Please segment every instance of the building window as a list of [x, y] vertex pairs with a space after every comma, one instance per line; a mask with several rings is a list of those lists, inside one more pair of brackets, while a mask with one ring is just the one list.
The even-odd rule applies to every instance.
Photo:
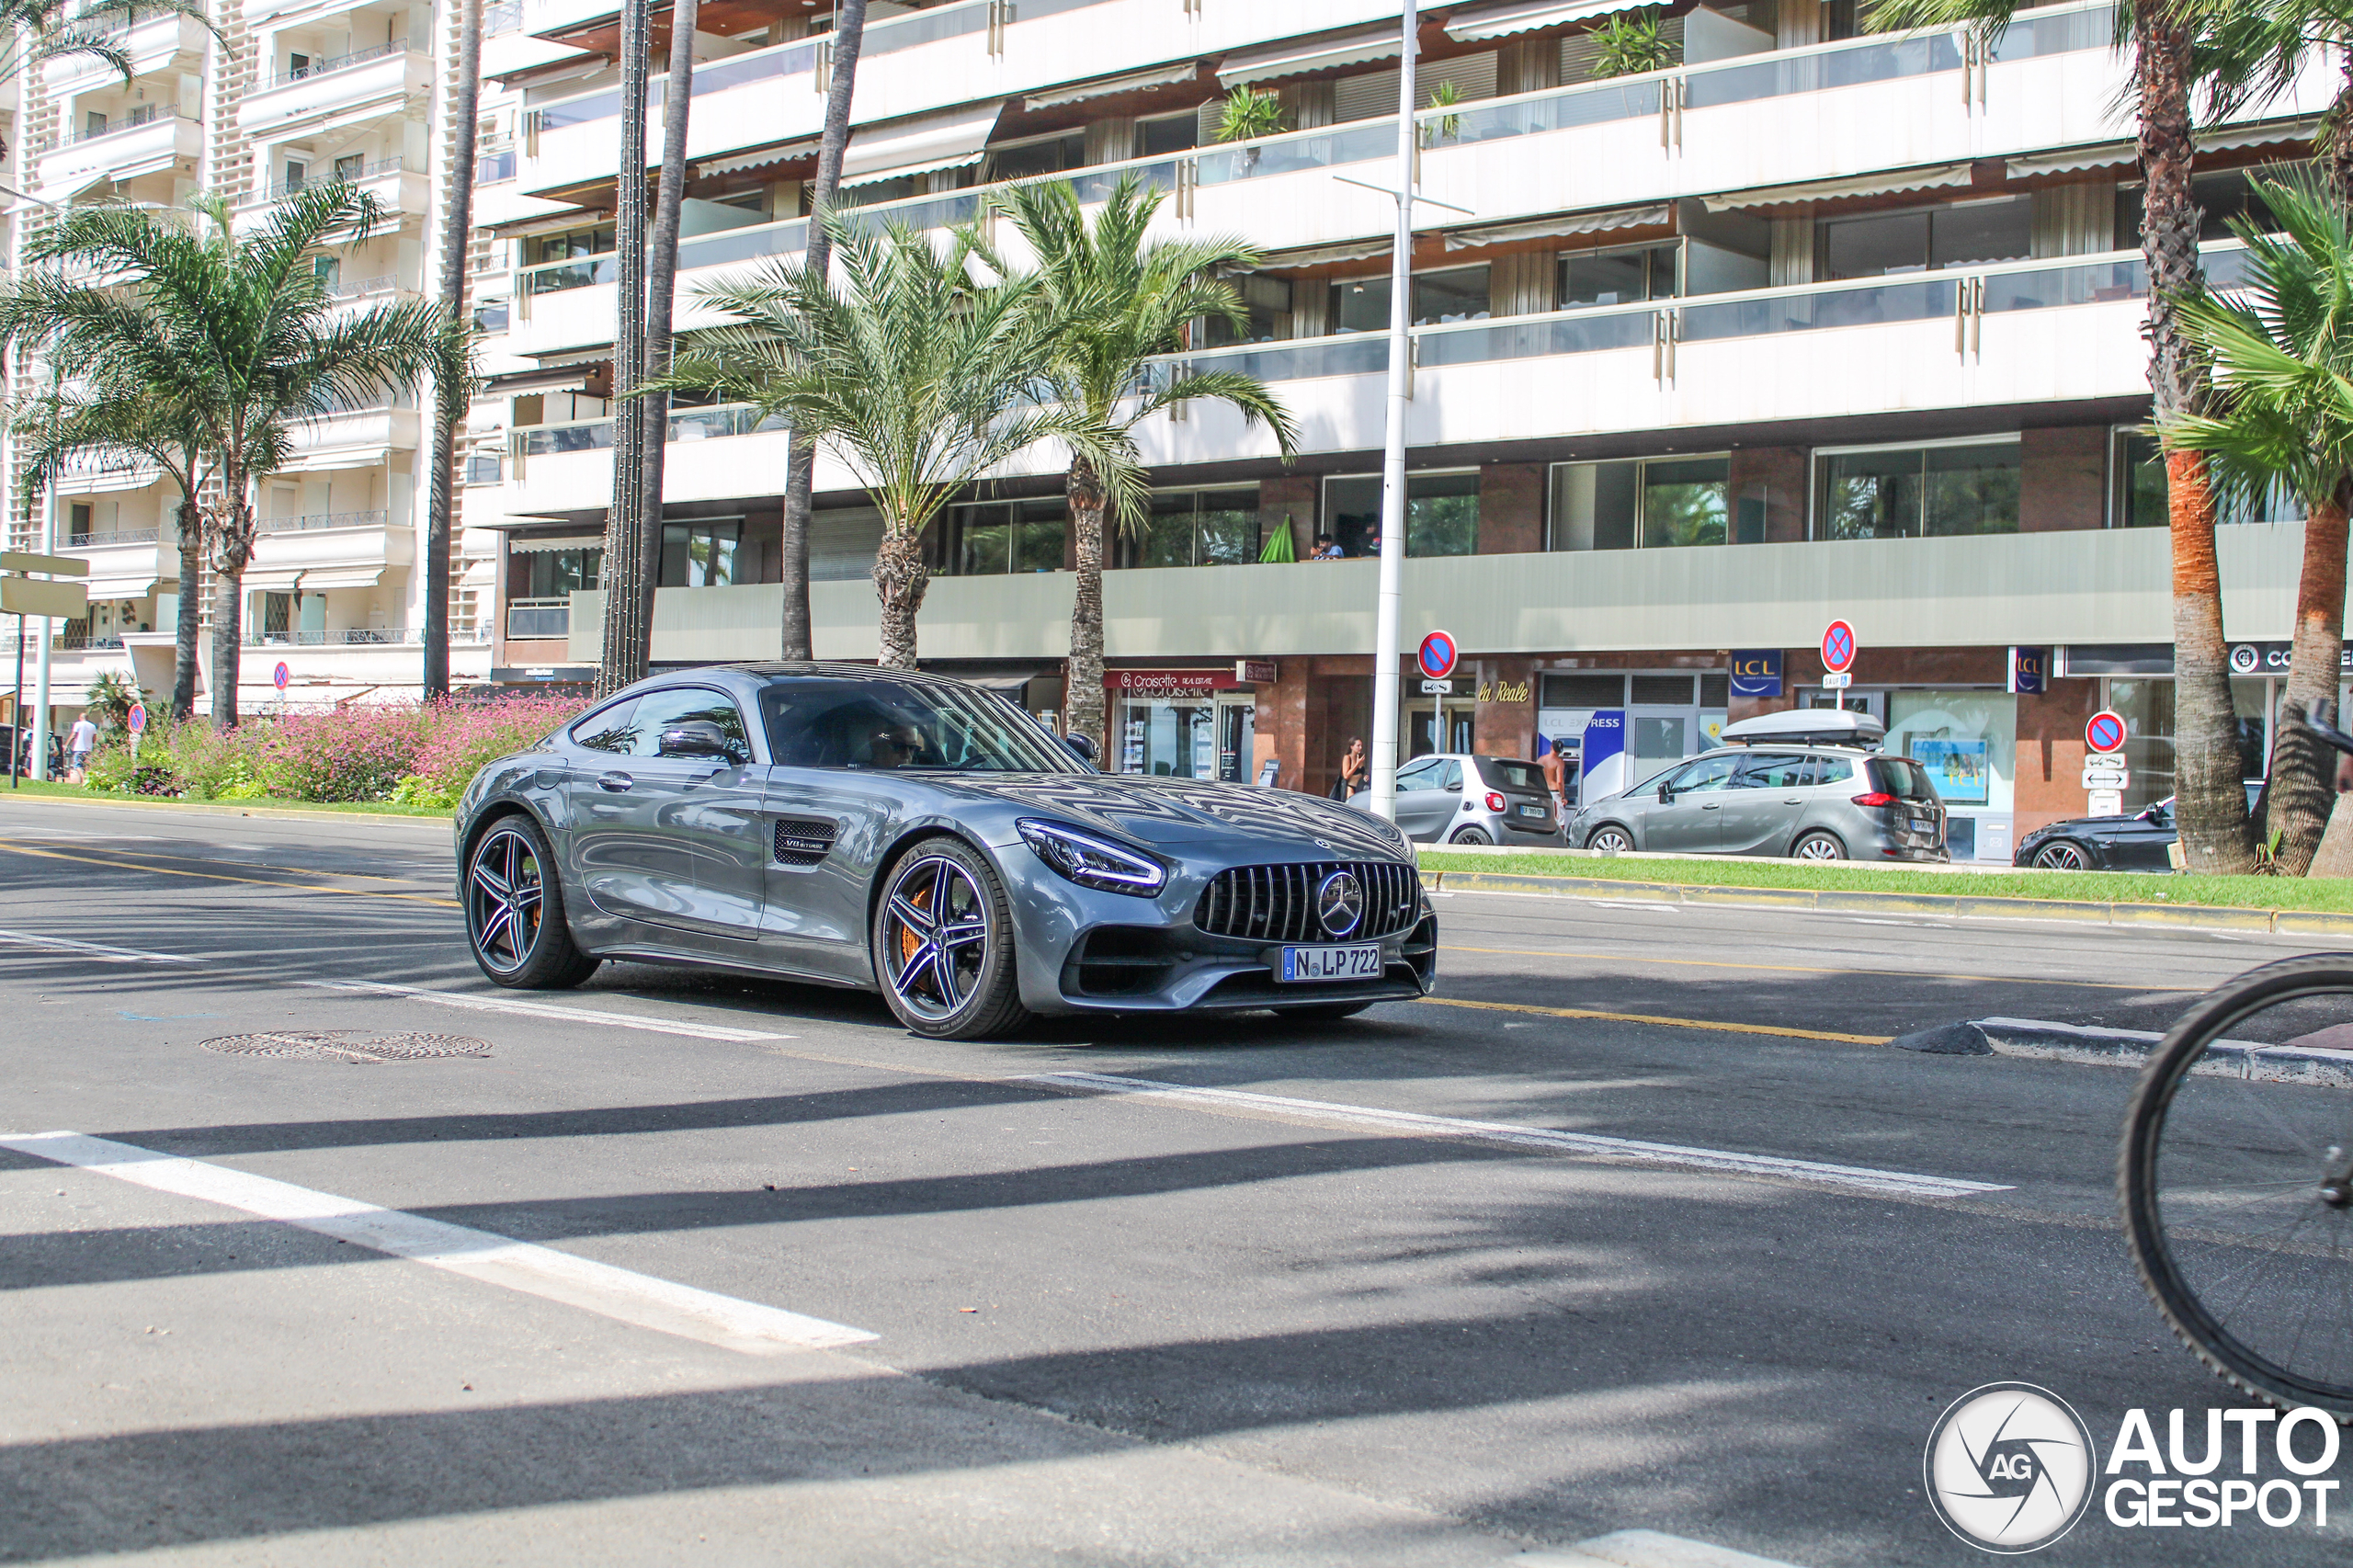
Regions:
[[514, 148], [508, 147], [483, 154], [478, 158], [476, 167], [476, 184], [483, 186], [504, 183], [513, 180], [517, 175], [517, 154]]
[[519, 548], [510, 554], [506, 580], [509, 599], [546, 599], [564, 597], [574, 591], [595, 591], [599, 587], [602, 549], [594, 547], [524, 552]]
[[610, 253], [616, 246], [614, 225], [608, 224], [530, 237], [525, 244], [529, 266]]
[[1228, 490], [1162, 492], [1152, 495], [1144, 528], [1140, 534], [1122, 537], [1117, 548], [1118, 563], [1123, 566], [1169, 567], [1251, 563], [1256, 560], [1260, 544], [1257, 516], [1258, 494], [1255, 487]]
[[[1415, 325], [1487, 319], [1490, 313], [1489, 267], [1483, 265], [1415, 273], [1413, 281], [1412, 302]], [[1327, 320], [1336, 333], [1388, 331], [1391, 281], [1387, 273], [1374, 277], [1336, 280], [1330, 284]]]
[[334, 178], [339, 182], [354, 182], [364, 177], [368, 161], [364, 153], [338, 155], [333, 161]]
[[502, 298], [480, 301], [474, 308], [472, 318], [477, 330], [486, 333], [506, 332], [510, 324], [510, 301]]
[[[2168, 483], [2159, 438], [2132, 429], [2119, 429], [2114, 435], [2110, 527], [2168, 527]], [[2258, 498], [2219, 493], [2216, 499], [2217, 523], [2292, 523], [2304, 521], [2305, 509], [2283, 483], [2274, 479]]]
[[710, 587], [729, 585], [737, 582], [737, 555], [743, 526], [739, 520], [665, 524], [658, 586]]
[[[1729, 456], [1552, 464], [1549, 548], [1557, 551], [1619, 550], [1635, 548], [1670, 548], [1726, 543], [1729, 532]], [[1757, 538], [1741, 537], [1737, 542], [1761, 542], [1761, 516], [1755, 525]]]
[[988, 180], [997, 182], [1035, 177], [1086, 166], [1086, 134], [1081, 131], [990, 148], [988, 155]]
[[[1468, 555], [1476, 551], [1479, 517], [1479, 476], [1475, 471], [1409, 474], [1407, 491], [1405, 554], [1412, 557]], [[1380, 553], [1381, 498], [1381, 481], [1378, 475], [1332, 477], [1325, 482], [1324, 533], [1333, 538], [1345, 556], [1372, 556]]]
[[503, 483], [503, 456], [494, 450], [470, 453], [465, 460], [463, 483], [468, 486], [494, 485]]
[[1816, 251], [1827, 279], [1839, 279], [1909, 273], [1996, 261], [2027, 258], [2032, 255], [2032, 199], [2020, 196], [1985, 199], [1828, 220], [1818, 224]]
[[1199, 145], [1199, 110], [1188, 110], [1179, 114], [1139, 119], [1135, 126], [1132, 155], [1139, 158], [1158, 157], [1188, 150]]
[[1564, 309], [1624, 304], [1674, 297], [1679, 292], [1677, 244], [1667, 244], [1566, 253], [1558, 261], [1558, 308]]
[[2020, 457], [2016, 437], [1924, 448], [1872, 449], [1819, 453], [1815, 538], [1824, 540], [1940, 537], [2018, 532]]
[[1061, 498], [954, 506], [941, 539], [941, 558], [935, 568], [944, 575], [967, 575], [1051, 572], [1063, 564], [1066, 505]]

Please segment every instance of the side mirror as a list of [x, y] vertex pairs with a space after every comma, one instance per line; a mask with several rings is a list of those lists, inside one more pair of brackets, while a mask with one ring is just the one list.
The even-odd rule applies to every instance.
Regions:
[[1097, 747], [1092, 738], [1083, 733], [1063, 736], [1063, 743], [1070, 752], [1091, 767], [1097, 764]]
[[1657, 789], [1657, 799], [1663, 804], [1671, 803], [1674, 796], [1674, 791], [1672, 784], [1667, 782], [1661, 782]]
[[688, 721], [661, 732], [657, 744], [657, 755], [665, 756], [699, 756], [732, 759], [733, 747], [719, 724], [707, 721]]

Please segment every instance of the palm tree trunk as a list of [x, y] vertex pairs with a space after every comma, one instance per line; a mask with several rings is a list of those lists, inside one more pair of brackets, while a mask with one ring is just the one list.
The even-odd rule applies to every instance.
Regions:
[[[665, 136], [647, 267], [645, 359], [649, 377], [667, 372], [672, 351], [672, 324], [693, 72], [693, 45], [699, 0], [674, 0], [669, 65], [665, 88]], [[644, 542], [640, 546], [650, 569], [643, 574], [642, 620], [650, 630], [662, 530], [669, 402], [666, 392], [645, 397], [642, 428]]]
[[2279, 839], [2273, 856], [2279, 870], [2290, 875], [2306, 875], [2326, 827], [2335, 799], [2336, 752], [2310, 734], [2301, 722], [2317, 701], [2336, 701], [2341, 678], [2344, 604], [2347, 552], [2347, 512], [2341, 494], [2309, 509], [2289, 674], [2279, 710], [2267, 800], [2266, 829]]
[[651, 622], [645, 614], [659, 561], [644, 551], [642, 460], [643, 401], [631, 394], [643, 378], [646, 225], [645, 133], [647, 118], [650, 22], [648, 0], [621, 0], [620, 46], [620, 159], [616, 199], [617, 285], [614, 352], [611, 359], [612, 481], [602, 574], [605, 589], [597, 695], [606, 695], [643, 678], [650, 655]]
[[[2254, 833], [2241, 783], [2237, 728], [2228, 680], [2214, 532], [2214, 502], [2205, 461], [2199, 453], [2177, 451], [2167, 454], [2175, 634], [2177, 818], [2188, 869], [2200, 872], [2245, 872], [2256, 866]], [[2158, 415], [2199, 412], [2206, 399], [2207, 373], [2179, 322], [2176, 300], [2202, 291], [2203, 278], [2197, 248], [2201, 216], [2191, 187], [2194, 17], [2190, 0], [2163, 0], [2136, 6], [2133, 17], [2139, 149], [2145, 182], [2143, 246], [2149, 281], [2150, 379]]]
[[1088, 736], [1096, 742], [1098, 758], [1109, 758], [1104, 676], [1103, 582], [1106, 499], [1097, 473], [1084, 460], [1074, 460], [1066, 479], [1076, 576], [1065, 698], [1067, 734]]
[[[811, 211], [803, 266], [821, 278], [829, 272], [831, 238], [826, 222], [837, 195], [841, 167], [846, 151], [857, 66], [861, 51], [867, 0], [842, 0], [835, 10], [830, 82], [815, 178], [811, 193]], [[808, 530], [813, 501], [815, 443], [796, 431], [790, 444], [781, 524], [782, 658], [809, 660], [813, 654], [808, 571]], [[881, 565], [878, 557], [877, 578], [880, 583]]]
[[[447, 697], [450, 689], [449, 604], [450, 590], [457, 430], [469, 414], [472, 389], [464, 384], [461, 358], [453, 347], [450, 358], [436, 373], [436, 414], [428, 485], [423, 618], [423, 696], [427, 701]], [[444, 312], [450, 330], [456, 332], [465, 318], [467, 262], [476, 143], [483, 0], [461, 0], [457, 78], [448, 105], [449, 142], [439, 280]]]
[[253, 520], [243, 493], [244, 474], [223, 466], [224, 494], [215, 532], [212, 715], [216, 729], [232, 729], [239, 722], [238, 695], [242, 633], [242, 574], [251, 559], [254, 542]]
[[194, 494], [185, 490], [177, 513], [179, 570], [175, 633], [175, 676], [170, 711], [175, 723], [186, 721], [192, 714], [198, 674], [200, 613], [198, 601], [200, 591], [203, 544], [200, 510]]
[[928, 573], [923, 560], [920, 535], [900, 528], [895, 520], [886, 517], [884, 532], [872, 573], [880, 603], [880, 664], [883, 668], [917, 669], [917, 617], [927, 589]]

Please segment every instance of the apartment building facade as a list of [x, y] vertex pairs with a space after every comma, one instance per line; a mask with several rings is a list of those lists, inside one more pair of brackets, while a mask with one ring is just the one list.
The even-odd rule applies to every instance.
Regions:
[[[341, 181], [372, 196], [383, 217], [366, 239], [325, 247], [312, 264], [333, 293], [354, 306], [433, 291], [449, 182], [446, 100], [455, 84], [454, 6], [356, 0], [225, 0], [213, 15], [217, 34], [186, 16], [135, 17], [119, 30], [131, 79], [93, 59], [51, 60], [21, 78], [10, 261], [51, 210], [103, 199], [181, 208], [202, 192], [225, 197], [240, 231], [265, 221], [273, 202], [303, 187]], [[416, 394], [343, 409], [298, 431], [291, 461], [256, 485], [258, 545], [244, 580], [240, 710], [259, 712], [278, 703], [414, 699], [421, 689], [422, 548], [431, 429]], [[12, 548], [53, 548], [88, 561], [89, 616], [53, 635], [52, 721], [70, 719], [89, 682], [108, 671], [128, 672], [156, 695], [171, 690], [177, 617], [203, 618], [198, 708], [211, 706], [210, 573], [197, 606], [178, 605], [177, 487], [154, 469], [92, 462], [11, 522]], [[491, 663], [489, 608], [498, 535], [461, 532], [451, 599], [455, 678], [485, 682]], [[51, 370], [37, 361], [17, 367], [13, 394], [32, 392]]]
[[[1959, 855], [2000, 859], [2031, 825], [2084, 811], [2082, 722], [2105, 705], [2131, 721], [2129, 807], [2171, 789], [2170, 604], [2160, 475], [2147, 440], [2137, 170], [2106, 0], [2031, 8], [1990, 49], [1957, 33], [1859, 37], [1851, 0], [1658, 6], [1676, 62], [1637, 76], [1597, 76], [1595, 28], [1635, 7], [1605, 0], [1463, 0], [1423, 10], [1418, 123], [1422, 220], [1415, 236], [1404, 622], [1454, 632], [1465, 662], [1445, 707], [1404, 682], [1408, 744], [1526, 755], [1558, 747], [1598, 791], [1703, 747], [1729, 718], [1804, 703], [1866, 708], [1943, 774]], [[1392, 204], [1374, 190], [1392, 178], [1400, 32], [1392, 6], [1366, 0], [970, 0], [916, 7], [876, 3], [868, 28], [845, 179], [863, 210], [927, 229], [976, 217], [991, 187], [1054, 177], [1093, 200], [1129, 176], [1164, 191], [1163, 233], [1241, 234], [1266, 253], [1241, 278], [1248, 331], [1209, 330], [1154, 373], [1247, 368], [1285, 399], [1303, 437], [1294, 463], [1220, 407], [1155, 417], [1140, 432], [1154, 474], [1151, 516], [1120, 542], [1105, 592], [1115, 767], [1327, 789], [1350, 737], [1368, 733]], [[593, 0], [527, 0], [486, 53], [504, 159], [477, 205], [506, 272], [491, 390], [476, 412], [469, 507], [501, 518], [495, 680], [580, 679], [597, 645], [599, 545], [610, 483], [606, 367], [613, 323], [614, 14]], [[693, 287], [801, 250], [828, 53], [820, 6], [704, 6], [692, 99], [680, 320], [697, 321]], [[673, 414], [653, 656], [658, 666], [776, 654], [778, 533], [787, 434], [724, 405]], [[1071, 549], [1052, 454], [1024, 459], [935, 525], [920, 642], [926, 665], [998, 685], [1051, 722], [1063, 710]], [[2226, 605], [2251, 764], [2259, 770], [2290, 621], [2301, 531], [2268, 506], [2222, 530]], [[2213, 275], [2240, 265], [2224, 221], [2249, 207], [2251, 173], [2307, 155], [2332, 62], [2292, 92], [2200, 132], [2198, 169]], [[823, 461], [811, 553], [819, 655], [873, 658], [876, 516], [844, 471]], [[1242, 84], [1279, 96], [1286, 130], [1238, 146], [1214, 142], [1217, 100]], [[1833, 617], [1851, 621], [1862, 644], [1851, 687], [1825, 690], [1817, 643]], [[2044, 677], [2015, 690], [2013, 649]]]

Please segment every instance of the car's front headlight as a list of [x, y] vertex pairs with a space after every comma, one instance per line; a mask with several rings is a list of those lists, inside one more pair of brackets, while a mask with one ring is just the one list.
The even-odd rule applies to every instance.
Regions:
[[1057, 824], [1035, 819], [1024, 819], [1016, 824], [1020, 835], [1043, 860], [1070, 881], [1096, 890], [1147, 897], [1155, 896], [1165, 884], [1165, 866], [1131, 849]]

